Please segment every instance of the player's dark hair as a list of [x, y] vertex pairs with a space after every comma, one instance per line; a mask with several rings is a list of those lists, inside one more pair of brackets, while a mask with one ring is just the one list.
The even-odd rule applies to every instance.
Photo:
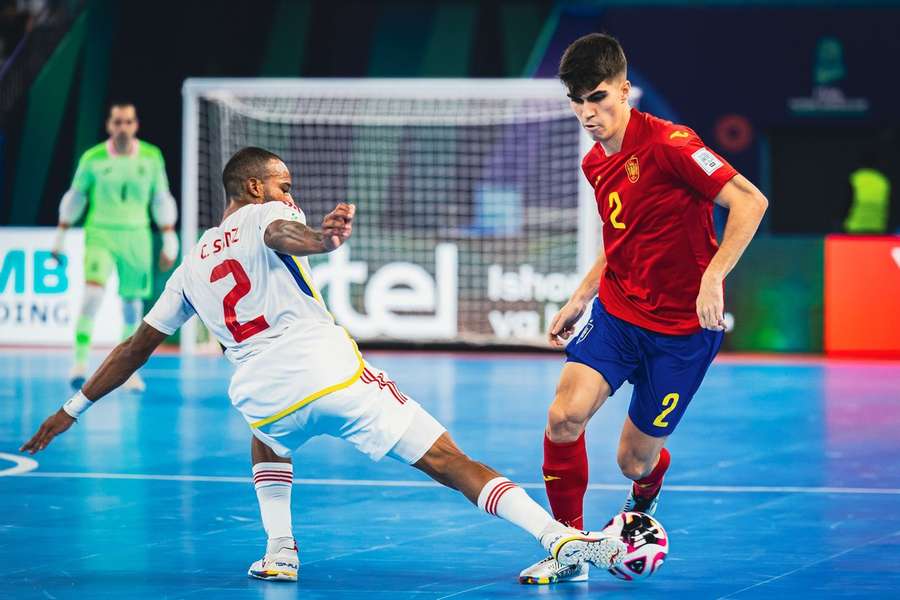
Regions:
[[137, 111], [135, 103], [128, 99], [117, 98], [110, 102], [109, 105], [108, 114], [110, 114], [114, 108], [118, 108], [131, 107], [135, 109], [135, 115], [137, 115]]
[[592, 33], [577, 39], [565, 51], [560, 62], [558, 76], [572, 94], [581, 95], [586, 94], [602, 82], [625, 73], [627, 69], [627, 61], [623, 50], [618, 40], [608, 34]]
[[279, 156], [267, 150], [257, 147], [245, 147], [236, 152], [228, 161], [223, 170], [222, 179], [227, 198], [238, 197], [243, 193], [243, 183], [250, 178], [264, 179], [267, 173], [267, 168], [271, 160], [282, 160]]

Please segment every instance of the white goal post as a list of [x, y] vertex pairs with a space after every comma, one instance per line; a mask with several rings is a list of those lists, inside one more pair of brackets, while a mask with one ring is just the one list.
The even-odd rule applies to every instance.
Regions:
[[[182, 248], [187, 252], [205, 229], [218, 223], [225, 205], [220, 172], [230, 156], [243, 146], [260, 146], [281, 156], [293, 173], [294, 198], [314, 227], [337, 202], [348, 201], [359, 206], [353, 236], [345, 247], [329, 255], [311, 257], [314, 278], [335, 317], [356, 339], [424, 343], [541, 344], [548, 319], [558, 309], [593, 263], [599, 246], [599, 224], [593, 191], [582, 175], [579, 162], [592, 143], [570, 111], [563, 86], [553, 79], [187, 79], [183, 88]], [[182, 352], [194, 353], [202, 336], [194, 318], [181, 331]]]

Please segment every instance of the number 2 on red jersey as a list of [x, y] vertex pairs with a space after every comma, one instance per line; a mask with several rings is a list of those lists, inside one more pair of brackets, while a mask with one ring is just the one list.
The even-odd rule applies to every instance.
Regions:
[[251, 288], [250, 280], [241, 264], [236, 259], [227, 259], [211, 270], [210, 283], [215, 282], [231, 274], [235, 282], [234, 286], [223, 299], [223, 307], [226, 326], [232, 334], [236, 342], [240, 343], [252, 336], [270, 327], [264, 316], [260, 315], [245, 323], [238, 322], [236, 312], [236, 305], [239, 300], [250, 292]]
[[626, 225], [617, 219], [622, 210], [622, 201], [619, 193], [615, 191], [609, 194], [609, 205], [612, 210], [610, 216], [609, 220], [612, 226], [616, 229], [625, 229]]

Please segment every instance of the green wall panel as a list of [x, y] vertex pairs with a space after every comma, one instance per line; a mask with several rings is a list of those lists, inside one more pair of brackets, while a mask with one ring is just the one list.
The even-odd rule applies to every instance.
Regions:
[[266, 77], [296, 77], [301, 75], [305, 57], [305, 52], [311, 17], [311, 5], [309, 0], [279, 0], [275, 6], [271, 28], [267, 36], [267, 46], [259, 74]]
[[435, 8], [431, 33], [425, 45], [419, 75], [425, 77], [467, 77], [473, 42], [473, 37], [477, 12], [477, 3], [469, 1], [442, 3]]
[[79, 16], [41, 71], [28, 93], [26, 114], [16, 167], [10, 221], [10, 225], [31, 225], [36, 222], [46, 179], [51, 165], [62, 120], [86, 34], [89, 10]]
[[724, 349], [736, 351], [791, 352], [821, 352], [823, 348], [824, 238], [802, 237], [762, 237], [753, 240], [737, 266], [726, 280], [726, 311], [735, 316], [734, 330], [726, 335]]

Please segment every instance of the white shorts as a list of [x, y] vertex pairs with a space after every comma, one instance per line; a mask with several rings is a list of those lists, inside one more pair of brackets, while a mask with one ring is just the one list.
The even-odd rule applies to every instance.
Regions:
[[416, 463], [446, 430], [441, 424], [414, 400], [401, 393], [394, 382], [389, 379], [386, 373], [367, 363], [359, 380], [347, 388], [330, 393], [278, 420], [258, 428], [251, 428], [254, 435], [280, 456], [288, 457], [311, 438], [320, 435], [328, 435], [346, 440], [376, 462], [386, 455], [408, 464]]

